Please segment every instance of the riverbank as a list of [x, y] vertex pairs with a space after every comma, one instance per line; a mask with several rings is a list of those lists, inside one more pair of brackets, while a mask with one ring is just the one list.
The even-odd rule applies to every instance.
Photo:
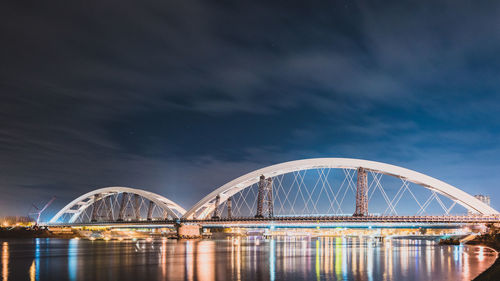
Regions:
[[460, 240], [457, 238], [448, 238], [446, 239], [441, 239], [438, 243], [438, 245], [460, 245]]
[[17, 227], [12, 227], [6, 228], [4, 227], [0, 227], [0, 238], [10, 239], [23, 238], [72, 238], [79, 237], [78, 233], [70, 232], [55, 232], [45, 229], [39, 228]]
[[472, 240], [467, 243], [469, 245], [477, 245], [486, 246], [496, 250], [498, 254], [495, 263], [475, 278], [474, 281], [487, 281], [491, 280], [491, 281], [495, 280], [496, 281], [500, 280], [500, 233], [493, 234], [486, 234], [479, 236]]

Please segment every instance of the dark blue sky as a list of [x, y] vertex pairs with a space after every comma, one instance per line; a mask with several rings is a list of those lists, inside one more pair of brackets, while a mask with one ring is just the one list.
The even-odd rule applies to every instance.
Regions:
[[500, 153], [499, 137], [500, 121], [500, 3], [492, 1], [298, 1], [4, 1], [0, 6], [0, 214], [26, 214], [32, 202], [39, 203], [59, 196], [49, 214], [80, 194], [99, 187], [117, 185], [142, 188], [160, 193], [188, 208], [211, 190], [244, 173], [273, 163], [310, 157], [351, 157], [387, 162], [419, 171], [446, 181], [468, 192], [492, 195], [492, 206], [499, 209]]

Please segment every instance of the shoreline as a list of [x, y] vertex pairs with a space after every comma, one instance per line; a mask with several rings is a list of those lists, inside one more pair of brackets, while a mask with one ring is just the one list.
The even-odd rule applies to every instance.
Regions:
[[482, 272], [472, 280], [475, 281], [491, 281], [495, 280], [495, 281], [500, 279], [500, 247], [495, 247], [492, 245], [488, 245], [488, 243], [468, 243], [465, 245], [476, 246], [481, 246], [489, 248], [493, 250], [497, 253], [497, 257], [495, 261], [492, 265]]
[[471, 245], [487, 247], [492, 249], [497, 252], [497, 257], [494, 263], [488, 268], [472, 280], [476, 281], [495, 280], [500, 280], [500, 233], [498, 228], [494, 226], [491, 226], [490, 232], [479, 236], [467, 242], [466, 245]]
[[13, 228], [0, 228], [0, 239], [20, 239], [43, 238], [58, 238], [69, 239], [73, 238], [80, 237], [77, 233], [69, 232], [65, 232], [57, 233], [50, 231], [46, 229], [34, 229], [19, 227], [15, 227]]

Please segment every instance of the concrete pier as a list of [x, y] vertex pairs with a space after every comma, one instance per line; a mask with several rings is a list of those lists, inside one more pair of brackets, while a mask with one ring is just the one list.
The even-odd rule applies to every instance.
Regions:
[[200, 238], [201, 236], [201, 226], [197, 224], [182, 224], [182, 223], [176, 226], [177, 230], [177, 234], [178, 238]]

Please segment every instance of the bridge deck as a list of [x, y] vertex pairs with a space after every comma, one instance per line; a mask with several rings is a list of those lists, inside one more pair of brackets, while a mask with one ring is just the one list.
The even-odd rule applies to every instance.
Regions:
[[500, 223], [500, 216], [362, 216], [358, 217], [354, 216], [311, 216], [297, 217], [281, 217], [263, 218], [241, 217], [201, 220], [183, 220], [182, 222], [194, 223], [221, 222], [266, 222], [270, 223], [275, 222], [369, 222], [378, 223], [395, 222], [418, 223], [432, 223], [436, 222], [441, 223]]
[[194, 219], [166, 220], [160, 220], [118, 221], [108, 221], [81, 223], [50, 223], [46, 226], [113, 226], [117, 227], [122, 226], [139, 226], [146, 227], [149, 225], [153, 227], [163, 226], [172, 226], [178, 223], [209, 225], [240, 224], [266, 225], [267, 224], [298, 224], [305, 223], [309, 224], [342, 223], [371, 223], [375, 224], [386, 223], [401, 223], [405, 224], [420, 223], [458, 224], [496, 223], [500, 223], [500, 216], [364, 216], [360, 217], [350, 216], [305, 216], [303, 217], [276, 217], [268, 218], [240, 217], [213, 219], [198, 220]]

